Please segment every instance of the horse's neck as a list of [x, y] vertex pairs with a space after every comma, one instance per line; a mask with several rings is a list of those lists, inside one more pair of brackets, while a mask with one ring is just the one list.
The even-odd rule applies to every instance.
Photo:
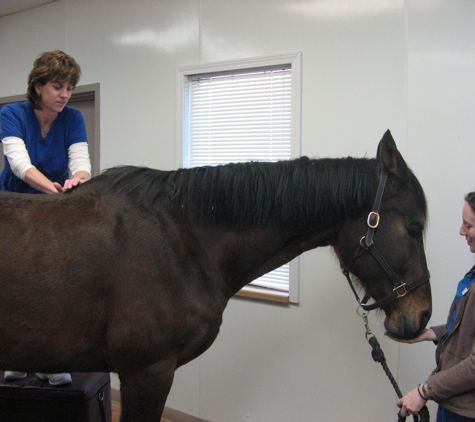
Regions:
[[[185, 188], [173, 196], [173, 210], [181, 215], [196, 232], [196, 237], [211, 264], [233, 290], [237, 290], [259, 276], [282, 265], [307, 250], [321, 246], [332, 244], [340, 227], [348, 218], [352, 218], [368, 205], [372, 183], [374, 163], [361, 159], [349, 159], [300, 160], [286, 163], [246, 164], [243, 168], [232, 166], [214, 169], [206, 168], [172, 174], [177, 186], [183, 175]], [[203, 186], [210, 187], [203, 191]]]
[[239, 291], [242, 287], [261, 276], [279, 267], [308, 250], [321, 246], [327, 246], [335, 236], [335, 227], [328, 227], [319, 231], [311, 230], [299, 233], [288, 228], [269, 225], [267, 228], [255, 228], [239, 231], [219, 229], [215, 227], [199, 228], [198, 233], [199, 241], [210, 263], [226, 284], [232, 295]]

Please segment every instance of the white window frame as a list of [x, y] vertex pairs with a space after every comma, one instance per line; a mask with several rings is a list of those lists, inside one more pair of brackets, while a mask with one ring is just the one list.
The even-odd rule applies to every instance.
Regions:
[[[302, 54], [301, 52], [292, 54], [217, 62], [177, 68], [176, 75], [176, 167], [183, 167], [184, 141], [184, 121], [186, 102], [185, 95], [190, 76], [208, 73], [237, 71], [283, 65], [290, 65], [292, 73], [291, 101], [292, 105], [291, 118], [291, 158], [298, 158], [301, 154], [301, 92]], [[280, 292], [262, 287], [247, 285], [237, 295], [287, 303], [299, 303], [299, 275], [300, 259], [297, 257], [289, 263], [289, 292]]]

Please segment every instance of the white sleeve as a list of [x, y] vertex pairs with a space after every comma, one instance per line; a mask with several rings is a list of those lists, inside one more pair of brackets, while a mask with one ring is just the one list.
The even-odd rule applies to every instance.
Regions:
[[68, 150], [69, 160], [69, 168], [72, 175], [76, 174], [79, 171], [84, 171], [91, 175], [91, 165], [88, 150], [88, 146], [87, 142], [79, 142], [71, 145]]
[[4, 154], [7, 158], [13, 173], [19, 178], [24, 181], [26, 172], [31, 168], [35, 168], [32, 164], [24, 142], [21, 138], [11, 136], [2, 139], [3, 147]]

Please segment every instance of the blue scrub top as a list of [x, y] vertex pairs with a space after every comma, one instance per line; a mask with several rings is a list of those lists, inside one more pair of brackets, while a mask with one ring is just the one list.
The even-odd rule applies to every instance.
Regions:
[[[86, 126], [82, 115], [80, 111], [67, 106], [59, 113], [45, 139], [43, 139], [40, 125], [34, 110], [28, 102], [6, 104], [0, 111], [0, 139], [11, 136], [18, 137], [24, 141], [33, 166], [34, 166], [52, 182], [59, 182], [62, 186], [69, 177], [69, 161], [68, 150], [70, 145], [80, 142], [87, 142]], [[22, 193], [40, 193], [13, 174], [9, 162], [5, 156], [4, 169], [0, 175], [0, 190], [4, 190]]]

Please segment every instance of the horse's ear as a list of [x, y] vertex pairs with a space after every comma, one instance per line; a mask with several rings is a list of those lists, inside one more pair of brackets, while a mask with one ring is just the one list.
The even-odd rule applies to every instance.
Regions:
[[397, 148], [394, 140], [389, 130], [387, 130], [383, 136], [378, 146], [377, 157], [378, 159], [387, 171], [396, 175], [402, 177], [406, 174], [407, 170], [407, 166], [402, 156], [399, 152]]

